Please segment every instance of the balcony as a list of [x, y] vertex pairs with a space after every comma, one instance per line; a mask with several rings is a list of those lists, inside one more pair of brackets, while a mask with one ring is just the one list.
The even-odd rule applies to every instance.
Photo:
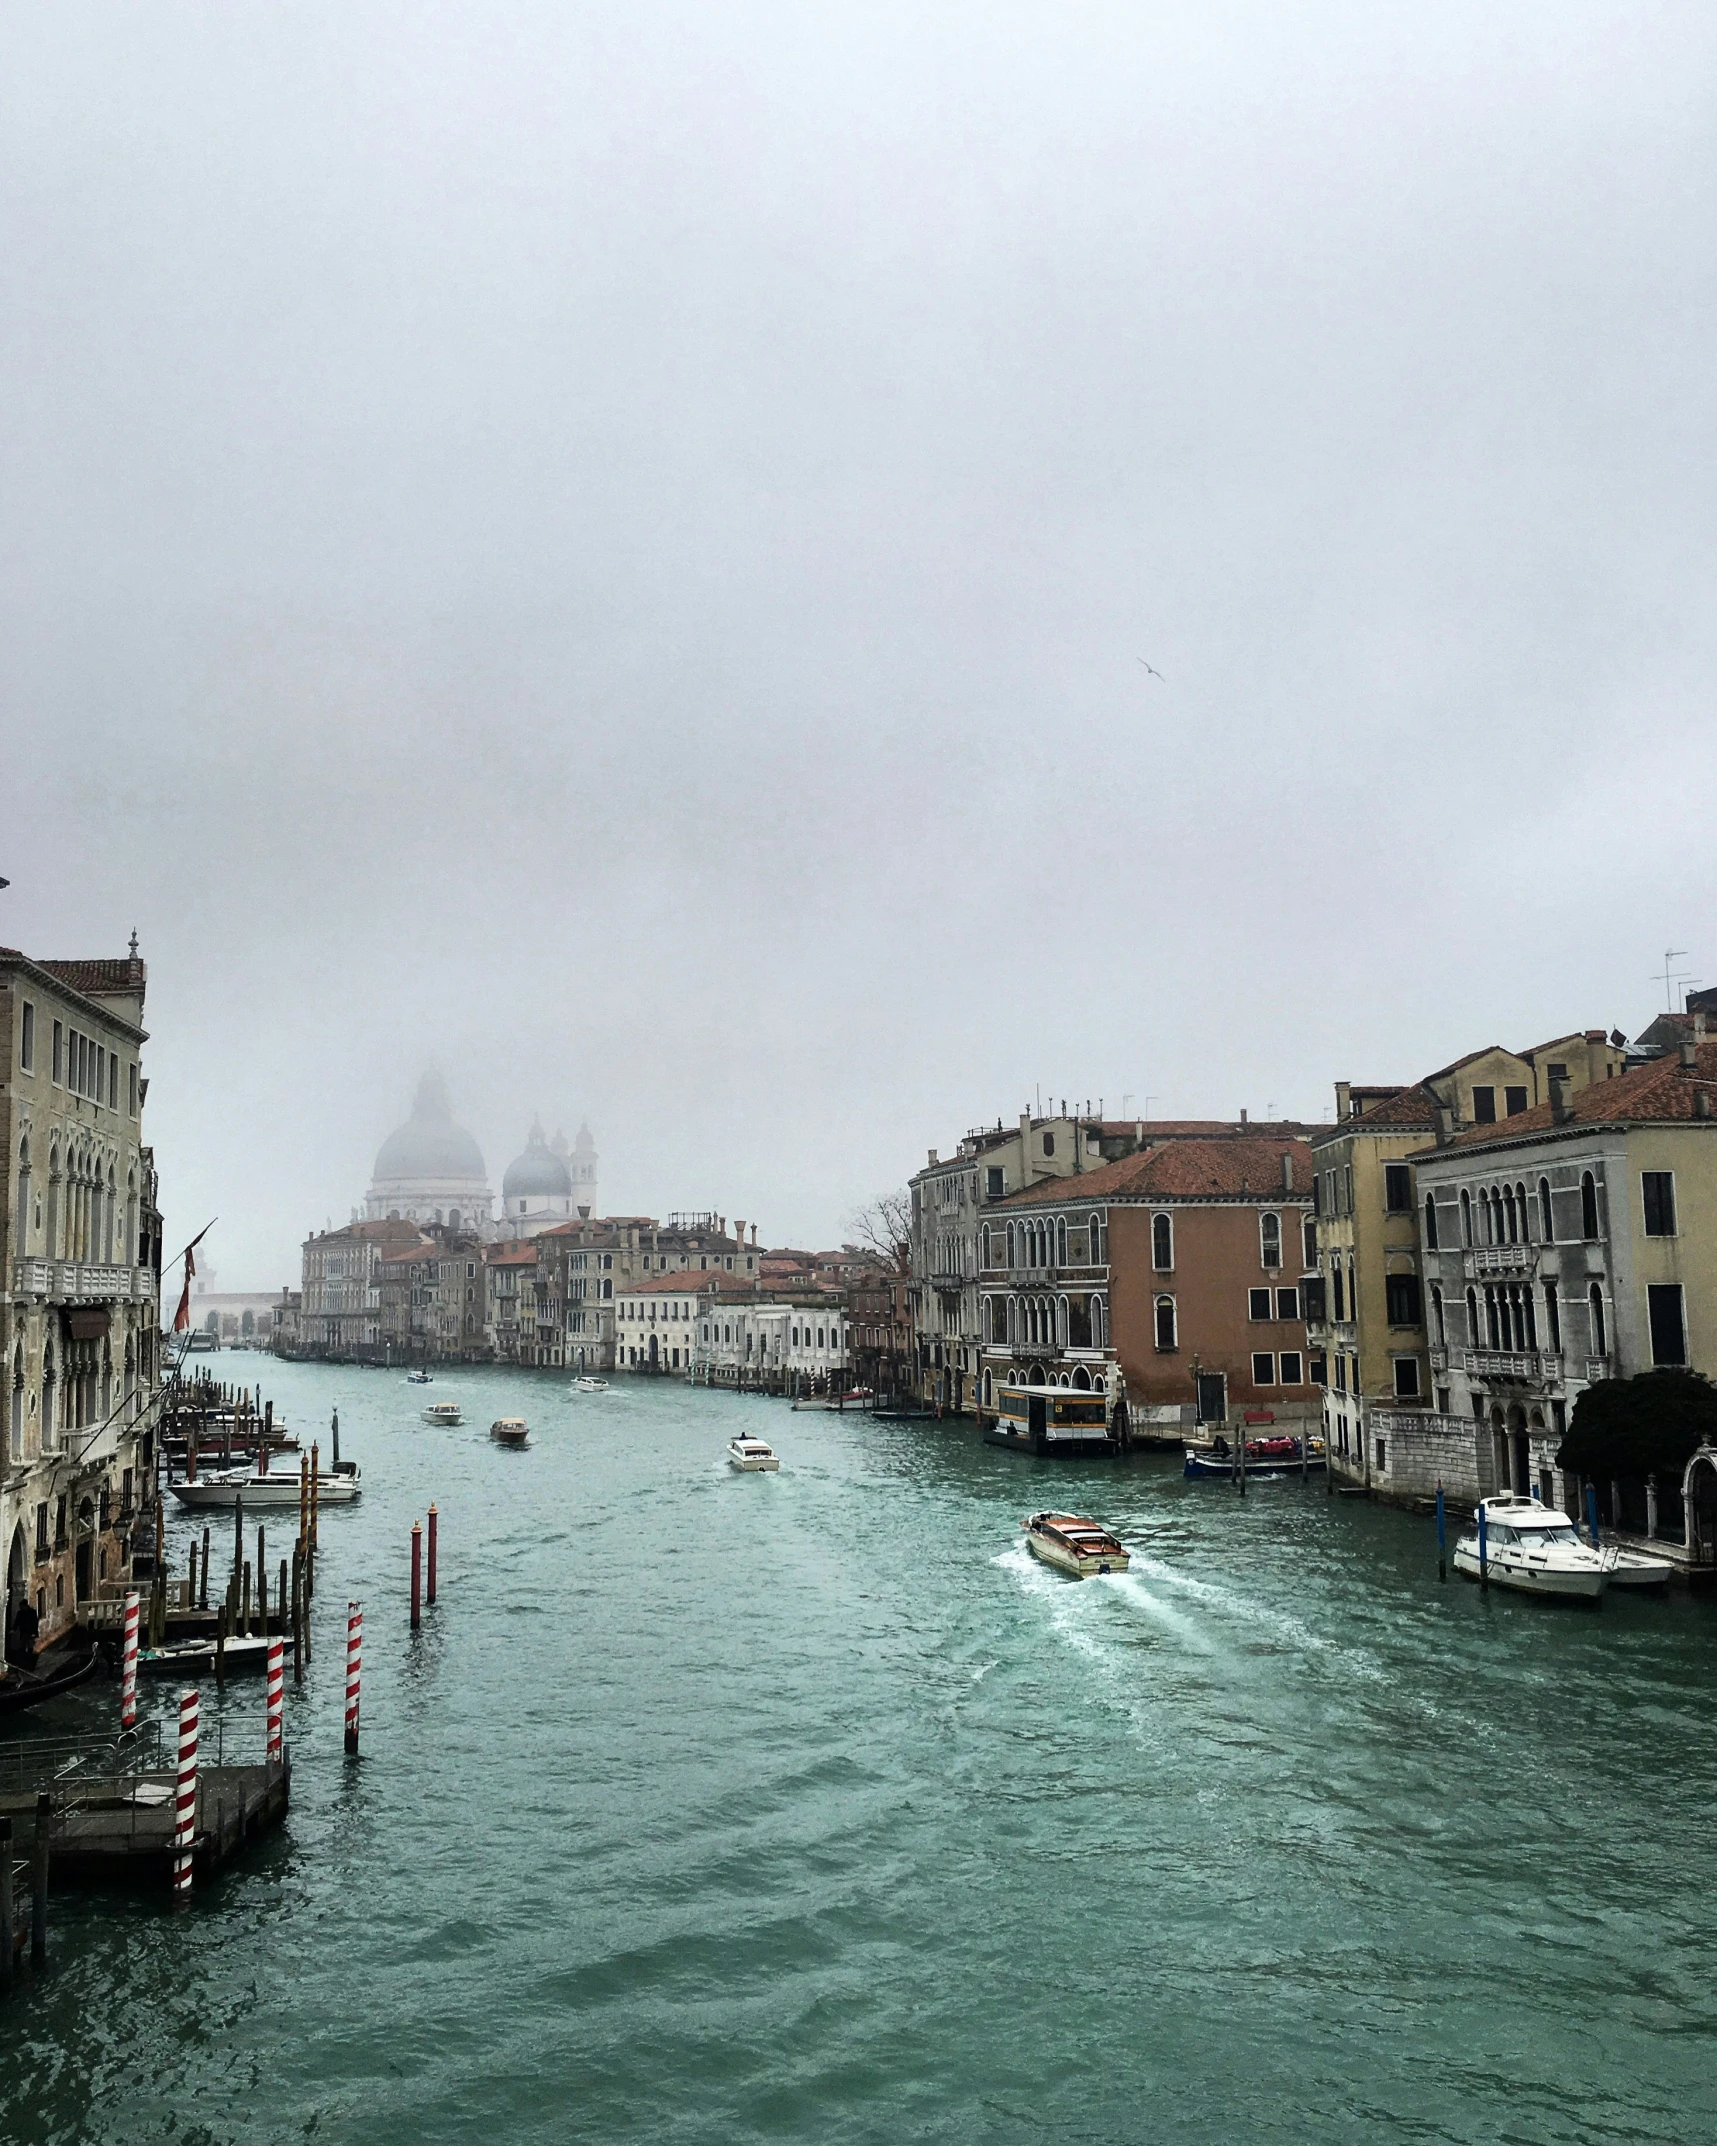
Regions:
[[1476, 1378], [1539, 1382], [1559, 1381], [1562, 1375], [1562, 1358], [1560, 1352], [1536, 1351], [1509, 1351], [1471, 1348], [1458, 1351], [1462, 1370]]
[[937, 1273], [928, 1277], [931, 1286], [938, 1291], [956, 1293], [963, 1290], [970, 1278], [958, 1272], [952, 1273]]
[[83, 1302], [101, 1303], [145, 1298], [148, 1293], [147, 1270], [118, 1265], [56, 1261], [34, 1258], [14, 1262], [14, 1292], [19, 1295], [44, 1297], [56, 1302], [76, 1303]]
[[1537, 1270], [1540, 1248], [1529, 1243], [1478, 1247], [1468, 1250], [1464, 1257], [1464, 1271], [1467, 1279], [1478, 1279], [1486, 1276], [1503, 1274], [1512, 1275], [1531, 1274]]

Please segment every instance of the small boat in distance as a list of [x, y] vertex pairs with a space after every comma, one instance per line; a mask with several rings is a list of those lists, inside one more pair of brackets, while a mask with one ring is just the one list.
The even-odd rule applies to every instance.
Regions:
[[505, 1417], [492, 1422], [489, 1434], [491, 1439], [501, 1445], [516, 1449], [524, 1449], [528, 1444], [528, 1426], [524, 1418]]
[[[214, 1666], [217, 1660], [217, 1642], [212, 1636], [169, 1643], [161, 1647], [139, 1649], [138, 1667], [141, 1674], [174, 1676]], [[265, 1669], [273, 1638], [262, 1634], [228, 1637], [218, 1652], [225, 1675]], [[295, 1641], [289, 1633], [279, 1637], [285, 1655], [293, 1654]]]
[[[1536, 1500], [1516, 1495], [1501, 1495], [1480, 1501], [1475, 1518], [1483, 1516], [1485, 1543], [1485, 1576], [1495, 1584], [1542, 1597], [1595, 1600], [1603, 1594], [1608, 1577], [1604, 1554], [1583, 1543], [1567, 1515]], [[1453, 1560], [1456, 1571], [1470, 1578], [1480, 1578], [1480, 1536], [1477, 1529], [1457, 1543]]]
[[[297, 1508], [301, 1498], [301, 1479], [298, 1471], [285, 1469], [262, 1473], [240, 1468], [198, 1474], [196, 1478], [174, 1481], [169, 1488], [180, 1504], [192, 1509], [230, 1508], [242, 1502], [246, 1512]], [[318, 1508], [352, 1503], [360, 1494], [359, 1472], [355, 1464], [346, 1463], [335, 1473], [319, 1473], [315, 1479]]]
[[595, 1393], [610, 1391], [609, 1382], [601, 1378], [587, 1375], [580, 1377], [573, 1382], [572, 1390], [580, 1392]]
[[433, 1425], [453, 1426], [461, 1424], [463, 1420], [459, 1404], [452, 1402], [439, 1402], [426, 1407], [422, 1412], [422, 1420]]
[[93, 1648], [83, 1656], [59, 1655], [38, 1658], [39, 1666], [33, 1668], [17, 1664], [0, 1664], [0, 1713], [25, 1709], [47, 1701], [77, 1687], [91, 1675], [97, 1664], [97, 1652]]
[[[1245, 1439], [1245, 1467], [1248, 1477], [1259, 1478], [1296, 1475], [1302, 1472], [1301, 1438], [1290, 1434]], [[1220, 1430], [1207, 1439], [1190, 1439], [1185, 1442], [1183, 1472], [1186, 1478], [1208, 1476], [1232, 1477], [1237, 1467], [1235, 1448]], [[1303, 1466], [1306, 1473], [1324, 1473], [1327, 1468], [1327, 1454], [1323, 1439], [1313, 1436], [1307, 1440]]]
[[1027, 1547], [1042, 1560], [1075, 1578], [1128, 1570], [1130, 1554], [1116, 1538], [1091, 1518], [1044, 1510], [1028, 1517], [1025, 1522]]
[[728, 1455], [731, 1466], [743, 1472], [775, 1472], [779, 1470], [779, 1461], [772, 1448], [762, 1439], [737, 1436], [730, 1441]]
[[434, 1382], [432, 1376], [424, 1369], [417, 1369], [408, 1373], [406, 1382], [418, 1385], [422, 1385]]

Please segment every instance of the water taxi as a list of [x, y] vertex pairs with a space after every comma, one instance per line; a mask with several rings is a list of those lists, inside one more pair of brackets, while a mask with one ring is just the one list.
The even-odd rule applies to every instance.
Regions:
[[406, 1382], [417, 1386], [434, 1382], [432, 1376], [424, 1369], [417, 1369], [407, 1373]]
[[[266, 1473], [242, 1468], [200, 1473], [194, 1478], [171, 1483], [171, 1492], [181, 1505], [191, 1509], [230, 1508], [241, 1503], [248, 1512], [298, 1508], [301, 1496], [301, 1477], [297, 1471], [284, 1469]], [[314, 1489], [319, 1509], [351, 1503], [360, 1495], [359, 1472], [355, 1464], [347, 1463], [336, 1473], [317, 1473]]]
[[1129, 1553], [1115, 1537], [1090, 1518], [1046, 1510], [1029, 1516], [1025, 1522], [1027, 1547], [1043, 1561], [1076, 1578], [1125, 1571], [1129, 1565]]
[[1041, 1454], [1075, 1455], [1118, 1452], [1121, 1448], [1112, 1433], [1106, 1394], [1060, 1387], [1005, 1384], [998, 1390], [995, 1421], [983, 1433], [986, 1443], [1018, 1448]]
[[575, 1380], [572, 1387], [573, 1391], [589, 1393], [600, 1393], [610, 1391], [609, 1382], [602, 1378], [585, 1375]]
[[528, 1445], [528, 1427], [525, 1419], [514, 1417], [506, 1417], [492, 1421], [489, 1434], [491, 1439], [501, 1445], [521, 1450]]
[[779, 1470], [779, 1460], [771, 1447], [761, 1439], [737, 1436], [729, 1443], [728, 1456], [733, 1467], [744, 1472], [774, 1472]]
[[[1543, 1597], [1596, 1600], [1603, 1594], [1609, 1576], [1604, 1554], [1583, 1542], [1567, 1515], [1538, 1501], [1516, 1495], [1500, 1495], [1481, 1501], [1476, 1512], [1483, 1522], [1486, 1577], [1492, 1583]], [[1480, 1578], [1480, 1532], [1476, 1529], [1457, 1543], [1453, 1560], [1456, 1571], [1470, 1578]]]
[[439, 1402], [426, 1407], [422, 1412], [422, 1420], [432, 1425], [457, 1426], [463, 1422], [462, 1413], [458, 1404], [453, 1402]]

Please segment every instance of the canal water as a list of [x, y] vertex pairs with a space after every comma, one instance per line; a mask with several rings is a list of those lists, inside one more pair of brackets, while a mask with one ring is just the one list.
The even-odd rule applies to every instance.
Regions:
[[[422, 1390], [388, 1374], [221, 1357], [218, 1374], [255, 1380], [306, 1438], [339, 1406], [344, 1454], [363, 1464], [361, 1504], [324, 1516], [316, 1659], [302, 1694], [287, 1686], [295, 1797], [288, 1825], [177, 1916], [157, 1898], [54, 1903], [52, 1971], [0, 2012], [0, 2137], [9, 2142], [252, 2142], [820, 2141], [1707, 2140], [1717, 2128], [1717, 1610], [1679, 1598], [1557, 1610], [1437, 1580], [1430, 1523], [1293, 1485], [1184, 1484], [1170, 1459], [1054, 1464], [981, 1447], [969, 1426], [899, 1427], [638, 1380], [578, 1396], [561, 1376], [456, 1370]], [[1096, 1511], [1135, 1547], [1130, 1575], [1070, 1584], [1027, 1559], [1020, 1516], [1052, 1501]], [[442, 1515], [441, 1599], [415, 1640], [407, 1630], [409, 1526], [435, 1499]], [[362, 1760], [341, 1756], [341, 1641], [348, 1594], [367, 1614]], [[261, 1753], [260, 1689], [232, 1689], [219, 1728], [232, 1752]], [[777, 1443], [778, 1477], [733, 1475], [724, 1443], [741, 1428]], [[45, 1730], [111, 1718], [112, 1688], [60, 1702]], [[485, 1428], [501, 1412], [529, 1417], [529, 1452], [496, 1449]], [[425, 1399], [460, 1400], [463, 1429], [422, 1425]]]

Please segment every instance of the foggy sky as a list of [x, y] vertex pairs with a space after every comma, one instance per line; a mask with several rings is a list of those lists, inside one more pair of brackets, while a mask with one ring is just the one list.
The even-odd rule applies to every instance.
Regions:
[[1716, 17], [1704, 6], [740, 6], [577, 6], [9, 6], [0, 17], [0, 702], [5, 720], [1, 940], [43, 955], [119, 954], [134, 924], [150, 967], [150, 1108], [172, 1247], [213, 1214], [221, 1284], [295, 1284], [300, 1236], [348, 1213], [426, 1063], [439, 1063], [497, 1181], [533, 1116], [596, 1132], [608, 1209], [721, 1208], [776, 1242], [831, 1243], [853, 1205], [1041, 1089], [1159, 1114], [1326, 1113], [1334, 1079], [1409, 1080], [1475, 1046], [1650, 1019], [1663, 947], [1717, 983], [1711, 904]]

